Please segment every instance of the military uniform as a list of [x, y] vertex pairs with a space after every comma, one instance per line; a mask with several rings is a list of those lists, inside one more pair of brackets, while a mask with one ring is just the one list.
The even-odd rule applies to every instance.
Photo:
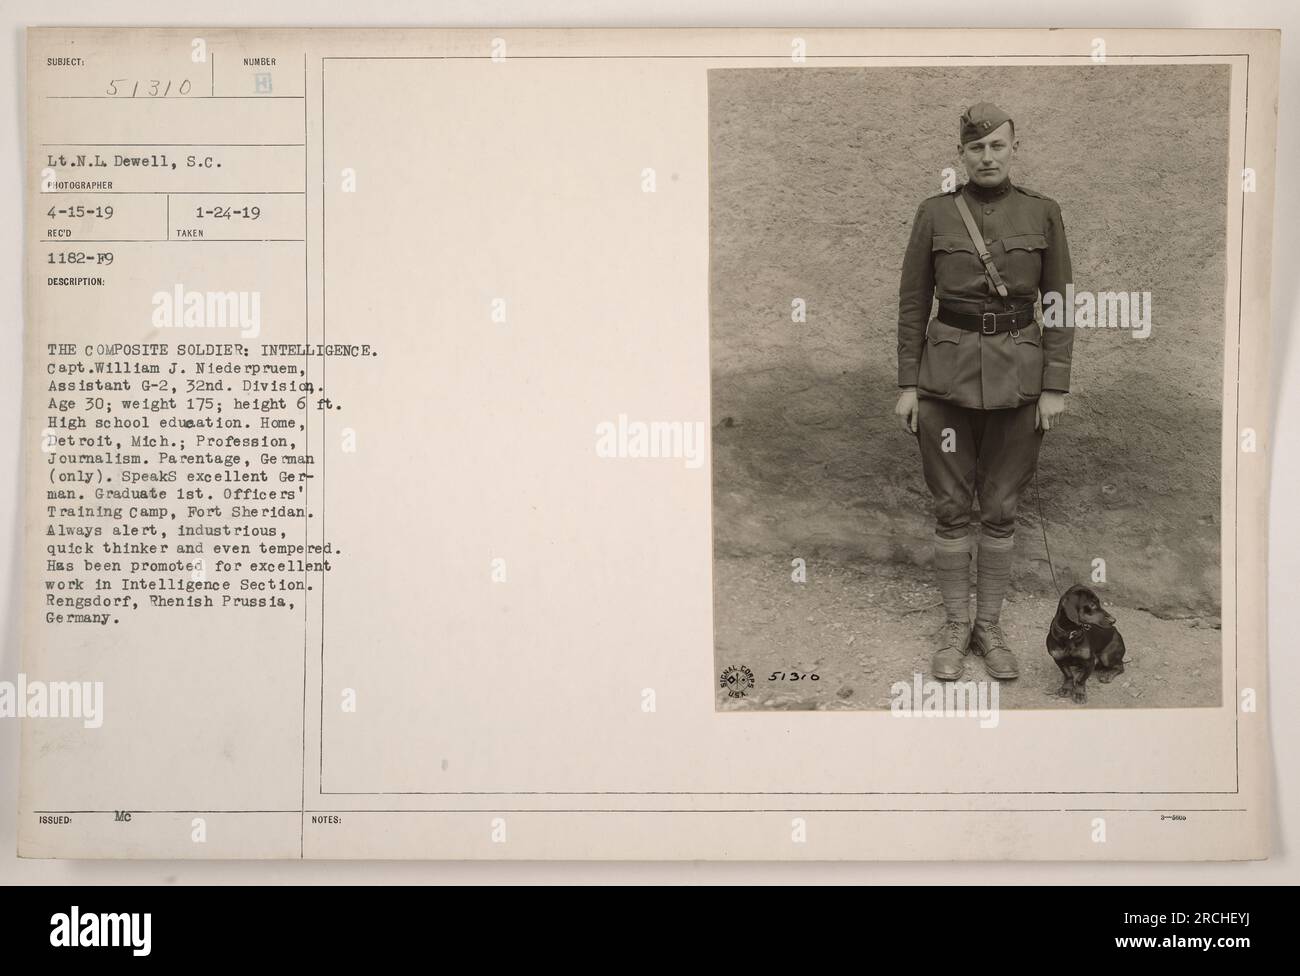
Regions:
[[[917, 390], [917, 434], [924, 476], [935, 502], [936, 567], [947, 571], [945, 597], [950, 619], [967, 622], [966, 612], [957, 617], [956, 580], [961, 575], [961, 599], [968, 605], [969, 596], [968, 541], [972, 500], [978, 494], [981, 514], [980, 567], [977, 620], [996, 626], [1006, 579], [984, 580], [984, 566], [1008, 572], [1019, 498], [1033, 477], [1043, 431], [1036, 428], [1036, 404], [1043, 390], [1069, 392], [1073, 329], [1044, 329], [1035, 306], [1040, 294], [1063, 293], [1071, 278], [1070, 258], [1060, 208], [1053, 200], [1005, 180], [990, 188], [971, 182], [951, 192], [926, 199], [917, 210], [903, 262], [899, 291], [898, 342], [898, 385]], [[962, 144], [981, 138], [1011, 119], [995, 107], [986, 103], [973, 106], [962, 118]], [[1007, 294], [1000, 296], [955, 202], [962, 195]], [[1014, 661], [998, 676], [1014, 676]]]
[[[1033, 191], [1011, 184], [1009, 179], [1000, 186], [988, 189], [969, 182], [953, 192], [926, 199], [918, 209], [903, 262], [899, 295], [898, 344], [898, 380], [900, 387], [916, 387], [920, 398], [941, 399], [958, 406], [986, 410], [1010, 408], [1036, 401], [1042, 389], [1068, 392], [1073, 334], [1067, 327], [1044, 330], [1037, 321], [1022, 329], [986, 335], [944, 324], [944, 310], [980, 315], [1033, 306], [1041, 291], [1063, 295], [1071, 277], [1070, 257], [1059, 204]], [[994, 291], [953, 201], [957, 193], [963, 193], [1010, 294], [1005, 301]], [[939, 298], [941, 314], [930, 318], [933, 297]]]

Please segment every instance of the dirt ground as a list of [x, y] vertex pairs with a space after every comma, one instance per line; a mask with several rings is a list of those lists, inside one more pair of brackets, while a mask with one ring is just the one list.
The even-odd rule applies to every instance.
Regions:
[[[730, 698], [719, 688], [718, 708], [728, 710], [860, 710], [889, 708], [892, 683], [912, 680], [917, 671], [928, 678], [932, 637], [943, 622], [942, 608], [927, 569], [898, 563], [808, 563], [806, 583], [793, 583], [788, 559], [771, 556], [719, 556], [714, 566], [716, 660], [720, 671], [730, 666], [745, 666], [755, 674], [755, 687], [743, 698]], [[1221, 633], [1217, 617], [1163, 619], [1148, 612], [1106, 602], [1128, 647], [1125, 673], [1109, 685], [1089, 680], [1087, 704], [1081, 705], [1054, 697], [1062, 676], [1045, 649], [1045, 637], [1056, 608], [1056, 602], [1012, 590], [1002, 615], [1003, 629], [1020, 662], [1021, 678], [1000, 684], [1000, 708], [1131, 708], [1215, 706], [1221, 699]], [[963, 681], [987, 680], [980, 658], [969, 655]], [[818, 680], [807, 677], [770, 681], [773, 672], [818, 674]]]

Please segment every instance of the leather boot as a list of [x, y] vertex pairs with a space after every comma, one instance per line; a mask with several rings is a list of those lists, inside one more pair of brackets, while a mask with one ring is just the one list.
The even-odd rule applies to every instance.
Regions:
[[936, 636], [936, 649], [932, 655], [931, 670], [933, 677], [939, 680], [958, 680], [963, 674], [965, 663], [964, 659], [968, 651], [970, 632], [967, 624], [954, 620], [947, 620]]
[[1019, 667], [1015, 656], [1008, 644], [1000, 626], [995, 623], [977, 620], [970, 636], [971, 651], [983, 658], [986, 669], [990, 676], [1002, 680], [1010, 680], [1019, 677]]

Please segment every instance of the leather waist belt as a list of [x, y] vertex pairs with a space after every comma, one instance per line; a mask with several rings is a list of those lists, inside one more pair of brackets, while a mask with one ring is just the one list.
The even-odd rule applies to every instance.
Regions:
[[963, 330], [981, 333], [987, 335], [1016, 331], [1029, 325], [1034, 321], [1034, 306], [1030, 305], [1007, 312], [968, 313], [956, 310], [941, 303], [939, 307], [938, 318], [943, 323]]

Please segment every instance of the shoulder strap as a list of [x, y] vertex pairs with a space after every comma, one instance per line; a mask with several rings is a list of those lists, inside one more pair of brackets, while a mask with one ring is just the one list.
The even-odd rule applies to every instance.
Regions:
[[984, 244], [983, 238], [962, 193], [959, 190], [954, 198], [957, 209], [966, 227], [970, 237], [990, 279], [999, 295], [1004, 299], [1008, 297], [1009, 292], [989, 252]]

